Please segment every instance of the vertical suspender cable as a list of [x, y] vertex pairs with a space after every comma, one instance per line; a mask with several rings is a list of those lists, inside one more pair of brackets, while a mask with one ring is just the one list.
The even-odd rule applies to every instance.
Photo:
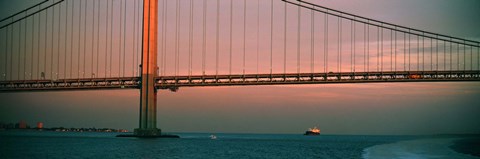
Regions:
[[353, 72], [354, 68], [353, 62], [354, 60], [353, 61], [354, 51], [354, 22], [352, 19], [350, 22], [351, 26], [350, 24], [350, 38], [351, 42], [350, 40], [351, 49], [350, 62], [351, 72]]
[[417, 70], [415, 71], [420, 71], [420, 37], [421, 36], [417, 35], [417, 53], [416, 51], [417, 55], [417, 61], [416, 59], [417, 65]]
[[408, 71], [410, 71], [411, 67], [411, 38], [410, 29], [407, 31], [409, 32], [408, 37], [408, 60], [409, 58], [408, 63]]
[[[17, 73], [18, 71], [17, 77], [18, 75], [17, 79], [20, 80], [21, 74], [24, 74], [21, 67], [22, 59], [21, 60], [22, 54], [23, 53], [25, 57], [25, 44], [23, 44], [23, 48], [22, 49], [22, 45], [21, 43], [23, 39], [22, 38], [22, 23], [20, 22], [18, 23], [19, 27], [19, 38], [18, 36], [19, 41], [18, 46], [19, 50], [18, 48], [19, 53], [18, 60], [18, 65], [17, 69], [18, 67]], [[26, 28], [25, 31], [23, 34], [27, 33], [26, 32]], [[25, 23], [25, 22], [26, 21], [22, 22]], [[24, 49], [23, 50], [23, 51], [20, 50]]]
[[366, 63], [367, 65], [367, 72], [369, 72], [370, 68], [369, 66], [370, 60], [369, 56], [370, 58], [370, 29], [368, 24], [367, 26], [367, 39], [366, 43], [367, 47], [367, 53], [366, 51], [367, 55]]
[[353, 24], [353, 72], [356, 72], [356, 44], [355, 46], [356, 42], [356, 23], [353, 21], [352, 20]]
[[[57, 38], [57, 48], [56, 50], [57, 54], [56, 56], [57, 60], [56, 65], [57, 65], [55, 74], [55, 77], [51, 79], [58, 79], [59, 69], [59, 63], [60, 53], [59, 49], [60, 43], [60, 33], [59, 35], [60, 29], [60, 19], [61, 13], [60, 15], [61, 9], [60, 7], [58, 11], [59, 12], [58, 17], [58, 23], [57, 27], [58, 31]], [[53, 40], [55, 22], [55, 7], [52, 8], [54, 15], [52, 18], [52, 55], [53, 55], [53, 44], [54, 38]], [[53, 69], [54, 71], [53, 64], [55, 63], [54, 60], [53, 56], [52, 57], [52, 66], [51, 71], [52, 69], [52, 73], [51, 77], [53, 77], [54, 75]], [[61, 5], [58, 6], [61, 7]], [[26, 26], [25, 27], [26, 29]], [[25, 37], [26, 39], [26, 36]], [[25, 65], [24, 66], [25, 68]]]
[[9, 50], [9, 41], [10, 43], [9, 36], [9, 30], [10, 26], [7, 26], [5, 30], [5, 46], [4, 48], [5, 52], [5, 56], [4, 60], [5, 60], [4, 64], [5, 64], [4, 68], [4, 72], [2, 76], [4, 77], [1, 77], [5, 80], [7, 80], [7, 75], [9, 75], [8, 72], [8, 55], [10, 51]]
[[273, 0], [271, 0], [271, 7], [270, 24], [270, 74], [274, 73], [273, 72], [273, 19], [274, 13], [273, 15], [274, 9], [274, 7]]
[[433, 38], [430, 38], [430, 71], [433, 71]]
[[233, 74], [232, 73], [232, 46], [233, 48], [232, 41], [232, 34], [233, 30], [232, 32], [233, 26], [232, 28], [233, 24], [233, 0], [230, 0], [230, 26], [229, 33], [230, 31], [229, 39], [230, 37], [229, 42], [229, 47], [230, 45], [229, 50], [229, 75]]
[[[162, 10], [161, 15], [162, 19], [161, 23], [162, 29], [161, 27], [161, 32], [160, 39], [161, 37], [160, 48], [160, 53], [159, 57], [160, 59], [158, 63], [159, 66], [160, 76], [163, 76], [164, 74], [164, 69], [163, 65], [164, 59], [163, 61], [164, 55], [165, 50], [164, 52], [166, 46], [165, 43], [165, 39], [164, 37], [166, 33], [165, 32], [165, 0], [162, 0]], [[137, 16], [138, 16], [142, 15], [141, 17], [143, 17], [143, 15], [142, 14], [137, 12]], [[139, 35], [142, 35], [144, 33], [139, 33]], [[139, 6], [138, 4], [139, 8], [141, 8], [140, 4]], [[139, 21], [141, 21], [140, 19], [139, 17]], [[139, 42], [142, 40], [138, 40]], [[140, 61], [143, 59], [139, 59]], [[140, 27], [139, 25], [138, 27]], [[139, 76], [141, 76], [140, 74]], [[138, 58], [138, 55], [137, 56]]]
[[86, 18], [87, 20], [87, 14], [88, 0], [85, 1], [84, 14], [85, 14], [84, 19], [84, 34], [83, 41], [84, 39], [83, 46], [83, 65], [82, 78], [85, 78], [86, 66], [86, 40], [87, 36], [86, 38], [87, 27], [87, 23]]
[[342, 18], [338, 19], [340, 20], [339, 28], [340, 32], [339, 40], [340, 46], [339, 51], [340, 49], [339, 57], [340, 55], [339, 60], [339, 72], [342, 72], [342, 50], [343, 44], [342, 46], [343, 40], [343, 26], [342, 22], [343, 24]]
[[425, 36], [424, 38], [424, 34], [422, 31], [422, 71], [426, 70], [425, 69], [425, 45], [424, 47], [425, 43], [424, 45], [425, 41], [424, 43]]
[[50, 70], [50, 78], [53, 79], [53, 68], [54, 52], [53, 48], [54, 46], [54, 34], [55, 18], [55, 7], [56, 6], [52, 7], [52, 18], [51, 35], [51, 50], [50, 48], [51, 53]]
[[[57, 61], [57, 68], [56, 77], [57, 75], [56, 79], [60, 78], [59, 77], [60, 71], [60, 42], [61, 44], [60, 39], [60, 32], [58, 32], [59, 34], [57, 36], [57, 54], [58, 52]], [[61, 24], [60, 25], [61, 21], [61, 15], [62, 15], [61, 13], [62, 5], [59, 5], [59, 9], [58, 13], [59, 11], [58, 20], [58, 30], [60, 30]]]
[[[26, 80], [27, 72], [26, 66], [27, 60], [27, 33], [28, 32], [27, 29], [27, 24], [28, 20], [25, 20], [24, 25], [25, 30], [24, 35], [24, 49], [23, 64], [23, 80]], [[27, 13], [26, 11], [25, 14]], [[58, 49], [57, 50], [58, 52]]]
[[443, 63], [444, 69], [442, 70], [446, 71], [447, 70], [446, 67], [447, 66], [446, 61], [447, 57], [446, 59], [447, 48], [446, 50], [447, 41], [442, 41], [444, 42], [443, 45], [444, 50], [443, 53], [443, 57], [444, 55], [443, 59]]
[[5, 54], [5, 58], [2, 58], [5, 60], [4, 65], [2, 76], [2, 79], [5, 80], [6, 80], [7, 67], [8, 49], [7, 50], [8, 46], [8, 28], [9, 28], [8, 26], [5, 30], [5, 47], [3, 47]]
[[205, 61], [206, 45], [206, 11], [207, 7], [206, 4], [206, 0], [203, 0], [203, 40], [202, 57], [202, 75], [205, 75]]
[[175, 59], [174, 66], [175, 66], [174, 75], [177, 76], [178, 71], [177, 67], [178, 69], [178, 55], [179, 51], [177, 50], [179, 50], [178, 43], [178, 29], [179, 31], [178, 26], [179, 28], [178, 23], [178, 19], [179, 15], [178, 17], [179, 11], [179, 1], [177, 0], [175, 6], [176, 10], [175, 8], [175, 57], [174, 61]]
[[14, 80], [12, 79], [13, 77], [13, 34], [14, 30], [13, 25], [9, 28], [11, 28], [10, 37], [10, 48], [9, 46], [10, 50], [10, 64], [9, 68], [10, 68], [8, 75], [10, 80]]
[[380, 41], [379, 43], [380, 37], [380, 31], [378, 26], [377, 29], [377, 35], [376, 33], [377, 37], [376, 39], [377, 41], [376, 40], [377, 46], [377, 52], [376, 50], [377, 55], [376, 60], [377, 58], [376, 67], [378, 73], [379, 71], [379, 65], [380, 49]]
[[5, 52], [5, 56], [4, 60], [5, 60], [4, 64], [5, 64], [4, 68], [4, 72], [2, 76], [4, 77], [1, 77], [5, 80], [7, 80], [7, 76], [9, 75], [8, 70], [9, 72], [8, 67], [8, 56], [10, 51], [9, 42], [11, 42], [11, 40], [9, 38], [9, 31], [10, 26], [7, 26], [5, 30], [5, 48], [4, 46]]
[[473, 70], [473, 48], [474, 47], [470, 46], [470, 70]]
[[124, 5], [123, 8], [124, 6], [123, 20], [124, 22], [123, 27], [124, 25], [123, 30], [123, 40], [124, 38], [123, 43], [123, 72], [122, 77], [125, 77], [126, 59], [126, 52], [125, 48], [126, 42], [126, 20], [127, 20], [126, 18], [127, 14], [126, 16], [127, 9], [126, 11], [127, 1], [124, 1]]
[[[33, 80], [33, 73], [34, 69], [33, 65], [34, 59], [33, 61], [34, 57], [34, 42], [35, 26], [35, 19], [36, 19], [34, 15], [32, 18], [33, 20], [31, 27], [32, 25], [31, 40], [31, 52], [30, 67], [31, 67], [30, 70], [30, 80]], [[66, 39], [65, 40], [66, 42]]]
[[179, 1], [177, 1], [175, 5], [175, 26], [175, 63], [174, 75], [178, 76], [179, 75], [180, 59], [180, 17], [181, 17], [180, 13], [181, 7], [181, 2]]
[[94, 0], [93, 4], [93, 8], [92, 13], [93, 13], [92, 18], [92, 28], [91, 45], [91, 60], [90, 58], [91, 64], [91, 73], [92, 77], [90, 78], [95, 78], [94, 73], [95, 75], [94, 70], [94, 47], [95, 41], [94, 43], [95, 31], [96, 28], [95, 27], [96, 22], [95, 24], [95, 17], [99, 17], [95, 15], [97, 14], [96, 13], [95, 11], [96, 7], [96, 3]]
[[[464, 69], [462, 70], [467, 70], [465, 69], [466, 65], [466, 45], [462, 45], [464, 46], [463, 48], [464, 54], [464, 58], [463, 63], [464, 67], [463, 65]], [[464, 42], [465, 44], [465, 39]]]
[[17, 80], [20, 80], [20, 75], [22, 71], [22, 68], [20, 67], [22, 62], [21, 59], [23, 50], [22, 52], [22, 48], [22, 22], [19, 22], [18, 25], [18, 54], [17, 71]]
[[364, 24], [363, 27], [363, 71], [366, 72], [367, 72], [367, 51], [368, 53], [367, 49], [368, 45], [367, 44], [369, 40], [368, 38], [370, 38], [367, 34], [367, 24]]
[[[68, 0], [67, 1], [65, 5], [65, 21], [64, 38], [63, 42], [64, 40], [64, 47], [63, 51], [64, 57], [63, 65], [64, 63], [63, 68], [63, 78], [66, 79], [66, 68], [67, 70], [66, 64], [67, 54], [66, 50], [67, 44], [67, 35], [68, 31], [67, 33], [68, 15]], [[59, 16], [59, 20], [60, 22], [60, 18]], [[59, 69], [59, 73], [60, 75], [60, 71]], [[32, 46], [32, 50], [33, 51], [33, 48]], [[33, 39], [33, 37], [31, 38]], [[33, 40], [31, 41], [33, 42]], [[33, 52], [32, 52], [32, 54], [33, 54]], [[33, 59], [33, 55], [32, 56]], [[61, 12], [61, 9], [60, 10]], [[60, 43], [59, 44], [60, 46]], [[60, 67], [60, 64], [59, 65]]]
[[[381, 28], [381, 41], [380, 39], [381, 45], [381, 67], [380, 65], [381, 69], [380, 69], [382, 73], [384, 71], [383, 66], [384, 63], [383, 58], [384, 54], [383, 45], [383, 30], [385, 29]], [[383, 28], [383, 23], [381, 24], [382, 26]]]
[[[8, 56], [11, 51], [10, 52], [11, 47], [9, 47], [9, 41], [11, 44], [10, 35], [9, 37], [10, 26], [7, 26], [6, 31], [6, 44], [5, 51], [6, 49], [5, 62], [5, 71], [4, 76], [5, 80], [7, 80], [7, 76], [11, 75], [9, 73], [8, 61], [10, 61], [6, 59], [8, 59]], [[37, 59], [39, 59], [38, 57]]]
[[[24, 20], [23, 25], [25, 27], [23, 27], [25, 31], [22, 31], [22, 22], [19, 22], [18, 25], [19, 26], [18, 49], [19, 54], [18, 57], [18, 64], [17, 69], [18, 67], [17, 73], [17, 77], [19, 81], [22, 73], [23, 74], [22, 79], [25, 79], [26, 75], [26, 68], [25, 66], [27, 53], [26, 44], [27, 24], [26, 24], [28, 19], [26, 20]], [[22, 71], [21, 65], [23, 62], [23, 69]], [[25, 14], [27, 13], [25, 12], [24, 12]], [[22, 41], [23, 43], [23, 44], [21, 43]], [[23, 38], [22, 36], [23, 34]], [[23, 57], [22, 55], [23, 53]]]
[[[180, 42], [180, 31], [181, 31], [178, 27], [177, 29], [177, 33], [176, 31], [177, 37], [177, 59], [176, 64], [177, 62], [176, 74], [179, 75], [180, 61], [180, 52], [179, 48]], [[179, 3], [177, 9], [177, 16], [178, 18], [177, 22], [177, 26], [181, 27], [180, 26], [181, 8], [181, 4], [178, 2]]]
[[9, 28], [11, 28], [10, 37], [10, 48], [9, 46], [10, 50], [10, 64], [9, 68], [10, 68], [8, 75], [10, 80], [14, 80], [12, 79], [13, 77], [13, 45], [14, 47], [13, 43], [14, 37], [13, 33], [14, 31], [13, 25]]
[[71, 8], [72, 12], [70, 20], [71, 18], [71, 23], [70, 40], [70, 65], [69, 78], [72, 78], [73, 74], [73, 36], [74, 30], [73, 32], [74, 28], [72, 27], [74, 27], [73, 23], [74, 19], [73, 19], [75, 11], [74, 13], [74, 6], [75, 2], [73, 0], [72, 2], [72, 10]]
[[232, 42], [233, 37], [232, 39], [232, 37], [233, 33], [232, 35], [233, 30], [232, 32], [233, 26], [233, 0], [230, 0], [230, 26], [229, 33], [230, 31], [229, 39], [230, 37], [229, 43], [230, 41], [229, 46], [230, 46], [229, 51], [229, 75], [233, 74], [232, 73], [232, 46], [233, 48]]
[[391, 31], [390, 38], [391, 41], [389, 42], [391, 43], [390, 48], [391, 52], [390, 57], [390, 65], [391, 63], [390, 68], [391, 66], [390, 71], [393, 71], [393, 66], [394, 68], [393, 63], [393, 59], [394, 61], [393, 56], [394, 56], [393, 53], [394, 55], [393, 50], [393, 30], [389, 30]]
[[[395, 66], [394, 69], [395, 73], [397, 70], [397, 33], [395, 30], [394, 35], [395, 42], [394, 46], [395, 44], [394, 48], [395, 54], [394, 61], [395, 59], [394, 66]], [[396, 30], [396, 27], [395, 28]]]
[[245, 75], [245, 65], [246, 49], [246, 10], [247, 12], [246, 8], [246, 4], [247, 6], [246, 0], [244, 0], [244, 10], [243, 14], [244, 12], [243, 22], [244, 26], [243, 27], [243, 75]]
[[[325, 21], [324, 36], [324, 65], [325, 73], [328, 73], [328, 14], [327, 16], [328, 11], [328, 9], [325, 14], [324, 21]], [[327, 80], [326, 77], [325, 80]]]
[[[139, 66], [141, 65], [142, 55], [143, 52], [142, 47], [144, 46], [140, 46], [144, 43], [142, 43], [143, 31], [143, 9], [144, 11], [143, 5], [143, 1], [141, 1], [137, 2], [137, 4], [138, 9], [137, 12], [138, 23], [137, 21], [137, 33], [138, 31], [137, 38], [137, 42], [139, 46], [139, 48], [137, 48], [137, 63], [136, 67], [138, 71], [138, 72], [137, 76], [140, 77], [141, 75], [141, 71]], [[165, 0], [163, 0], [163, 6], [165, 6]], [[163, 10], [164, 13], [165, 11], [165, 9], [161, 9]], [[162, 22], [164, 19], [166, 18], [162, 18]], [[164, 26], [162, 29], [164, 30]], [[162, 15], [165, 16], [165, 14]], [[165, 34], [163, 33], [162, 33], [163, 35]]]
[[[2, 79], [5, 80], [6, 80], [7, 65], [8, 51], [7, 47], [8, 45], [8, 32], [7, 32], [9, 27], [8, 26], [5, 30], [5, 47], [2, 48], [4, 48], [5, 56], [4, 61], [5, 59], [4, 65], [5, 63], [4, 70], [2, 75]], [[35, 21], [35, 16], [34, 19]]]
[[338, 54], [337, 59], [338, 57], [337, 66], [338, 72], [341, 72], [341, 53], [342, 43], [341, 45], [342, 37], [341, 33], [342, 29], [341, 19], [342, 18], [338, 17]]
[[[13, 33], [14, 35], [15, 27], [14, 29], [12, 24], [12, 31], [10, 35], [11, 40], [10, 41], [10, 54], [11, 52], [10, 59], [10, 80], [13, 80], [13, 50], [14, 52], [13, 48], [14, 44], [13, 46], [14, 41], [13, 43], [14, 39], [15, 39]], [[45, 58], [46, 60], [46, 55]], [[46, 43], [46, 40], [45, 41]]]
[[297, 8], [298, 13], [297, 14], [298, 18], [297, 16], [297, 26], [298, 24], [297, 31], [297, 74], [301, 73], [300, 72], [300, 47], [301, 35], [300, 31], [301, 27], [301, 17], [300, 4]]
[[[315, 73], [315, 11], [313, 10], [311, 10], [311, 41], [311, 72], [312, 74]], [[315, 9], [315, 6], [313, 6], [313, 9]], [[312, 77], [313, 79], [313, 76]]]
[[403, 45], [404, 43], [403, 47], [404, 45], [403, 50], [403, 54], [404, 60], [403, 61], [404, 67], [403, 71], [406, 71], [406, 34], [404, 31], [404, 41]]
[[439, 55], [438, 48], [438, 33], [436, 36], [436, 41], [435, 39], [436, 45], [436, 70], [438, 71], [439, 70], [438, 66], [439, 62], [439, 60], [438, 62], [439, 58], [438, 55], [439, 57], [438, 53]]
[[118, 24], [119, 22], [120, 27], [118, 37], [119, 35], [119, 39], [118, 58], [118, 76], [116, 77], [121, 77], [121, 68], [122, 62], [121, 64], [122, 56], [123, 52], [124, 52], [122, 44], [125, 39], [123, 39], [123, 36], [124, 32], [122, 32], [124, 27], [122, 22], [123, 20], [123, 12], [124, 12], [123, 8], [123, 4], [124, 0], [120, 0], [120, 14]]
[[457, 43], [457, 70], [460, 70], [460, 45], [461, 44]]
[[[18, 58], [16, 59], [17, 63], [18, 66], [16, 66], [17, 70], [14, 70], [14, 66], [15, 68], [13, 61], [12, 62], [12, 76], [14, 73], [14, 71], [17, 72], [17, 80], [20, 80], [20, 65], [21, 49], [21, 22], [16, 24], [18, 24], [18, 44], [17, 42], [18, 46], [18, 56], [17, 56]], [[12, 53], [12, 59], [13, 57], [13, 51]]]
[[166, 70], [167, 70], [166, 66], [167, 51], [166, 53], [167, 47], [167, 13], [168, 13], [167, 10], [168, 1], [166, 0], [164, 0], [163, 9], [163, 20], [162, 18], [163, 31], [162, 36], [163, 34], [163, 45], [162, 58], [160, 59], [164, 60], [162, 62], [163, 76], [167, 75], [166, 74]]
[[80, 51], [81, 47], [80, 46], [81, 42], [80, 44], [81, 38], [81, 28], [82, 24], [81, 26], [82, 12], [82, 6], [83, 8], [82, 4], [83, 0], [80, 0], [80, 6], [79, 13], [80, 11], [79, 15], [80, 14], [78, 26], [79, 27], [78, 38], [79, 38], [78, 40], [78, 44], [77, 61], [77, 78], [80, 78]]
[[[218, 75], [219, 59], [219, 33], [220, 27], [219, 29], [220, 13], [220, 7], [219, 0], [217, 0], [217, 6], [216, 23], [216, 75]], [[257, 45], [257, 74], [258, 72], [258, 43]], [[258, 33], [257, 35], [257, 43], [258, 41]]]
[[110, 18], [110, 41], [109, 39], [110, 43], [110, 48], [109, 52], [110, 50], [109, 56], [110, 54], [109, 65], [109, 77], [112, 77], [112, 65], [113, 49], [113, 18], [114, 20], [113, 15], [114, 17], [113, 12], [114, 6], [113, 8], [114, 3], [113, 5], [113, 0], [111, 2], [111, 8], [110, 13], [111, 11]]
[[[138, 36], [137, 33], [137, 2], [138, 4], [137, 0], [134, 0], [133, 2], [134, 7], [133, 12], [133, 27], [132, 25], [133, 31], [133, 43], [134, 45], [132, 47], [132, 77], [135, 77], [136, 75], [136, 73], [135, 73], [137, 69], [135, 69], [136, 63], [136, 58], [137, 48], [138, 44], [137, 39], [136, 37]], [[162, 51], [163, 46], [161, 46], [160, 50]], [[161, 43], [162, 45], [164, 44], [162, 43]], [[163, 32], [162, 33], [163, 35]]]
[[164, 72], [163, 70], [164, 75], [166, 75], [167, 69], [167, 43], [168, 35], [167, 37], [168, 26], [167, 22], [168, 14], [167, 15], [168, 11], [167, 9], [168, 5], [168, 0], [165, 0], [164, 11], [165, 12], [164, 15], [165, 24], [164, 22], [165, 28], [164, 32], [166, 32], [162, 35], [164, 35], [164, 48], [163, 57], [164, 55], [163, 60], [163, 66]]
[[451, 37], [450, 39], [450, 43], [449, 41], [450, 45], [450, 48], [449, 46], [450, 52], [450, 59], [449, 57], [450, 61], [450, 71], [452, 71], [452, 66], [453, 60], [452, 59], [453, 55], [452, 57], [453, 51], [452, 53], [453, 48], [452, 50], [453, 46], [451, 41]]
[[108, 16], [109, 7], [109, 3], [110, 5], [109, 1], [106, 1], [107, 5], [105, 21], [106, 21], [105, 28], [105, 64], [104, 62], [105, 66], [105, 68], [104, 75], [105, 73], [105, 78], [107, 78], [107, 70], [108, 66], [107, 68], [108, 60], [107, 62], [108, 56], [108, 32], [107, 34], [108, 28], [108, 20], [109, 14]]
[[97, 43], [96, 52], [96, 69], [95, 74], [96, 72], [96, 77], [98, 77], [99, 73], [99, 49], [100, 45], [99, 47], [100, 42], [99, 38], [100, 34], [100, 8], [101, 4], [100, 6], [100, 1], [98, 1], [97, 14], [97, 36], [96, 45]]
[[286, 48], [287, 44], [286, 45], [287, 41], [287, 5], [288, 4], [284, 3], [284, 74], [286, 74], [286, 57], [287, 59], [286, 55], [288, 54], [286, 54], [287, 52]]
[[[69, 21], [68, 15], [69, 17], [68, 11], [71, 10], [67, 7], [69, 7], [69, 1], [67, 0], [65, 7], [65, 31], [64, 48], [64, 55], [65, 53], [64, 60], [64, 79], [67, 79], [67, 54], [68, 56], [67, 50], [68, 32], [68, 19]], [[70, 59], [72, 55], [72, 50], [71, 52], [72, 47], [70, 45]], [[73, 11], [72, 9], [71, 15], [73, 16]], [[70, 77], [68, 78], [71, 78], [71, 69], [70, 72]], [[73, 34], [73, 31], [71, 31], [70, 30], [71, 34]], [[73, 19], [69, 19], [71, 20], [72, 23], [73, 21]], [[71, 36], [70, 38], [70, 41], [72, 40]], [[72, 26], [72, 30], [73, 30], [73, 24]], [[71, 62], [70, 60], [70, 64], [71, 66]]]
[[[256, 66], [257, 74], [259, 74], [259, 49], [260, 41], [259, 43], [260, 26], [260, 1], [257, 1], [257, 38], [256, 43], [257, 41], [256, 50], [257, 55], [256, 58]], [[217, 13], [217, 36], [218, 34], [218, 11]], [[217, 1], [217, 10], [219, 10], [218, 7], [218, 0]], [[217, 43], [218, 41], [218, 36], [217, 38]], [[217, 53], [218, 55], [218, 52]], [[218, 61], [218, 58], [217, 59]]]
[[22, 35], [21, 37], [22, 31], [22, 22], [19, 22], [18, 24], [19, 28], [18, 35], [18, 50], [17, 69], [16, 73], [17, 71], [17, 80], [20, 80], [21, 69], [20, 65], [21, 67], [21, 57], [22, 51], [21, 47], [22, 43], [21, 45], [22, 38], [21, 40]]
[[189, 71], [188, 75], [191, 76], [192, 74], [192, 55], [193, 39], [193, 0], [190, 0], [190, 5], [189, 28], [189, 63], [188, 68], [189, 66]]
[[470, 70], [473, 70], [473, 46], [470, 46]]
[[45, 79], [47, 70], [47, 41], [48, 37], [47, 34], [48, 24], [47, 26], [48, 22], [48, 10], [46, 10], [45, 24], [45, 28], [44, 32], [45, 36], [44, 43], [45, 44], [44, 47], [44, 65], [42, 73], [43, 73], [42, 79]]

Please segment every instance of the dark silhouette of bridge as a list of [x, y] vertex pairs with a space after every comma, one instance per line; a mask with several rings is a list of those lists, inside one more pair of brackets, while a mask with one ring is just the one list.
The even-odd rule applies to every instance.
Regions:
[[225, 0], [209, 1], [179, 0], [175, 1], [159, 0], [46, 0], [0, 20], [0, 57], [0, 92], [89, 90], [100, 89], [141, 89], [139, 129], [134, 130], [137, 136], [159, 136], [161, 131], [156, 127], [156, 98], [158, 88], [176, 91], [182, 87], [306, 84], [346, 83], [480, 81], [480, 42], [421, 30], [376, 20], [332, 9], [304, 0], [286, 0], [242, 1]]

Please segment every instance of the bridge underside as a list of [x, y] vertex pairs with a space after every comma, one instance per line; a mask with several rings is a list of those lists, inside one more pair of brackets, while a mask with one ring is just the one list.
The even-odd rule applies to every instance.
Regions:
[[[330, 73], [272, 74], [257, 74], [235, 75], [205, 75], [183, 76], [163, 76], [155, 78], [155, 87], [158, 89], [169, 89], [175, 91], [180, 87], [197, 87], [218, 86], [273, 85], [304, 84], [360, 83], [402, 82], [439, 82], [462, 81], [480, 81], [480, 71], [407, 71], [405, 72], [352, 72]], [[122, 78], [66, 79], [52, 80], [32, 80], [0, 81], [0, 92], [42, 91], [64, 91], [68, 90], [117, 89], [139, 89], [141, 86], [141, 77], [124, 77]]]

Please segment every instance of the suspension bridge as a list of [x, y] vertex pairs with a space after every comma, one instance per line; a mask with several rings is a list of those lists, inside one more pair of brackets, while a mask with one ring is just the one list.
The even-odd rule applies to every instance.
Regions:
[[140, 89], [140, 117], [139, 128], [134, 131], [136, 136], [158, 136], [161, 132], [156, 126], [156, 98], [158, 88], [176, 91], [182, 87], [306, 84], [346, 83], [480, 81], [480, 42], [412, 28], [372, 19], [325, 7], [307, 0], [264, 0], [260, 1], [240, 0], [172, 0], [45, 0], [0, 20], [0, 74], [0, 92], [89, 90], [100, 89]]

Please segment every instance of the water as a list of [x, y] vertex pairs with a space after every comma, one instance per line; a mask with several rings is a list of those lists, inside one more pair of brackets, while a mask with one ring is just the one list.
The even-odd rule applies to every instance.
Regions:
[[399, 149], [389, 149], [382, 146], [387, 145], [387, 146], [405, 141], [415, 141], [422, 137], [406, 136], [352, 136], [326, 135], [314, 136], [292, 135], [242, 134], [214, 134], [218, 137], [215, 141], [208, 137], [212, 134], [192, 133], [178, 133], [182, 139], [150, 139], [128, 138], [115, 138], [116, 133], [68, 132], [48, 132], [26, 131], [0, 131], [0, 158], [160, 158], [164, 159], [173, 158], [290, 158], [337, 158], [341, 159], [356, 158], [380, 158], [384, 157], [389, 158], [387, 154], [378, 155], [377, 152], [383, 152], [383, 150], [390, 150], [399, 151]]

